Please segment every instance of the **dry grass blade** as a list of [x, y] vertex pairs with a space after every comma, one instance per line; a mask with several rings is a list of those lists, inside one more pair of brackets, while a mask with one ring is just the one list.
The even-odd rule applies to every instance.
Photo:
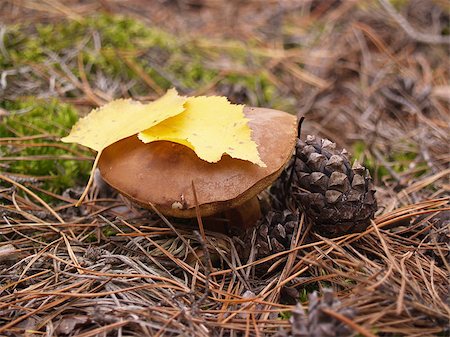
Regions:
[[41, 198], [28, 188], [17, 182], [4, 175], [0, 174], [0, 180], [3, 180], [21, 189], [35, 199], [45, 207], [56, 219], [62, 223], [66, 222], [54, 211], [52, 207], [51, 207]]

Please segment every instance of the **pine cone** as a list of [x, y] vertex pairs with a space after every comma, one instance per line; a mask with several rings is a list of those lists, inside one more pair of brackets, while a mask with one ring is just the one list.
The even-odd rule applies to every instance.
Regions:
[[290, 321], [292, 327], [290, 335], [284, 331], [278, 333], [277, 337], [345, 337], [353, 335], [351, 330], [344, 324], [335, 318], [330, 316], [323, 311], [323, 309], [329, 309], [349, 318], [353, 318], [355, 315], [355, 311], [350, 308], [340, 308], [340, 301], [336, 298], [334, 298], [332, 290], [328, 289], [324, 289], [324, 294], [321, 300], [319, 299], [316, 290], [309, 296], [309, 302], [308, 313], [307, 315], [299, 303], [293, 311]]
[[[298, 225], [299, 218], [298, 213], [293, 213], [287, 209], [282, 211], [270, 211], [260, 220], [256, 226], [256, 238], [254, 247], [256, 248], [255, 257], [256, 260], [270, 255], [279, 252], [289, 249], [295, 229]], [[240, 244], [238, 249], [242, 254], [242, 256], [249, 257], [251, 247], [246, 243], [251, 242], [254, 230], [250, 229], [241, 236]], [[266, 270], [268, 266], [260, 265], [258, 269]]]
[[296, 153], [290, 163], [271, 188], [271, 193], [274, 198], [274, 206], [278, 209], [303, 209], [308, 217], [314, 224], [314, 228], [320, 235], [331, 236], [336, 236], [348, 233], [361, 231], [367, 228], [377, 209], [377, 204], [374, 195], [375, 191], [368, 170], [356, 162], [352, 168], [346, 150], [338, 151], [334, 143], [326, 139], [321, 139], [314, 136], [307, 136], [306, 141], [297, 140]]

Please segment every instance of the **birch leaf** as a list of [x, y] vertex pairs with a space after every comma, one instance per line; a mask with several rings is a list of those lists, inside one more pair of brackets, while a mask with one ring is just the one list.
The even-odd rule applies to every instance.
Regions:
[[61, 139], [64, 142], [73, 142], [81, 144], [99, 152], [108, 146], [120, 140], [138, 133], [182, 112], [184, 109], [183, 105], [186, 101], [186, 97], [179, 96], [175, 89], [171, 89], [163, 96], [152, 102], [144, 104], [130, 99], [121, 99], [115, 100], [99, 108], [93, 110], [85, 117], [80, 119], [73, 127], [69, 135]]
[[214, 96], [188, 97], [184, 105], [185, 110], [181, 113], [143, 131], [138, 134], [139, 139], [145, 143], [161, 140], [165, 140], [183, 144], [194, 150], [200, 159], [213, 163], [219, 161], [224, 153], [236, 158], [249, 161], [265, 168], [264, 162], [260, 159], [256, 144], [251, 137], [251, 130], [243, 112], [244, 106], [232, 104], [224, 97]]

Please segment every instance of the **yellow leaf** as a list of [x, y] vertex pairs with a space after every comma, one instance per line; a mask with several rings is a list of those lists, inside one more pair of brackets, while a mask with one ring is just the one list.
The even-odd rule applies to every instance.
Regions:
[[224, 153], [236, 158], [249, 161], [263, 167], [267, 166], [261, 160], [257, 149], [257, 145], [251, 138], [251, 130], [243, 112], [243, 105], [233, 105], [224, 97], [189, 97], [184, 104], [185, 110], [178, 115], [170, 118], [138, 134], [139, 139], [145, 143], [161, 140], [167, 140], [185, 145], [193, 149], [200, 158], [209, 162], [218, 162]]
[[184, 109], [183, 105], [186, 101], [186, 97], [180, 97], [175, 89], [171, 89], [163, 96], [152, 102], [145, 104], [129, 99], [121, 99], [115, 100], [97, 109], [92, 110], [86, 117], [80, 119], [73, 127], [69, 135], [61, 139], [64, 142], [75, 142], [93, 149], [100, 152], [105, 148], [113, 143], [151, 127], [170, 117], [174, 116], [182, 112]]

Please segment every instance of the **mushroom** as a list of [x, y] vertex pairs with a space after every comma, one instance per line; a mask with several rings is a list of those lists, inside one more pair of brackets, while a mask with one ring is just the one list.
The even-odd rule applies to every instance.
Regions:
[[261, 167], [249, 162], [224, 155], [218, 163], [210, 163], [198, 158], [194, 151], [183, 145], [167, 141], [160, 141], [144, 144], [136, 136], [128, 137], [109, 146], [102, 152], [98, 165], [103, 179], [111, 186], [128, 198], [145, 208], [151, 208], [151, 203], [164, 215], [182, 218], [196, 218], [196, 205], [193, 189], [194, 184], [197, 197], [199, 212], [202, 217], [223, 214], [235, 225], [246, 227], [252, 226], [261, 216], [257, 195], [276, 179], [292, 156], [296, 138], [296, 116], [273, 109], [245, 107], [244, 114], [249, 120], [249, 125], [252, 130], [252, 138], [257, 144], [261, 159], [267, 166]]

